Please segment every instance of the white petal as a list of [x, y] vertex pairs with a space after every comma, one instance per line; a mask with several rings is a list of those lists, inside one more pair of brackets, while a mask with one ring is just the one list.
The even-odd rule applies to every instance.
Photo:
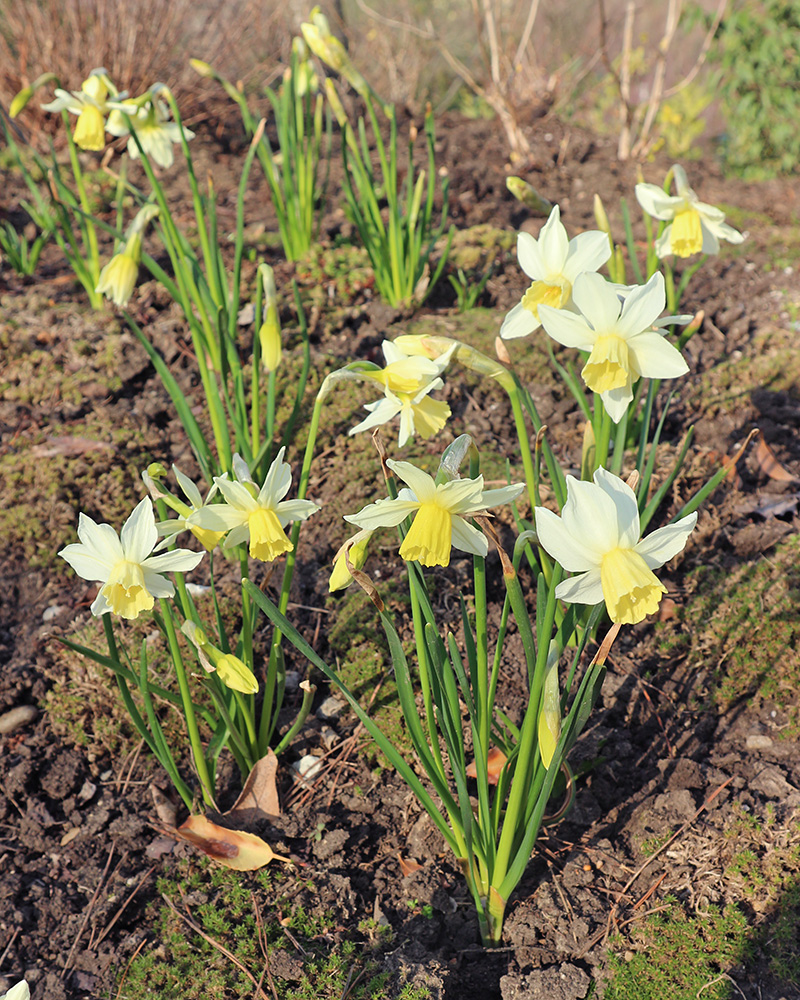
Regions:
[[77, 532], [80, 540], [87, 550], [100, 561], [106, 561], [109, 566], [124, 558], [123, 549], [117, 534], [111, 525], [105, 524], [98, 524], [85, 514], [80, 513]]
[[577, 603], [592, 606], [597, 604], [604, 600], [599, 568], [561, 582], [556, 589], [556, 597], [569, 603]]
[[722, 221], [716, 222], [712, 220], [707, 220], [701, 217], [701, 226], [705, 229], [707, 228], [715, 238], [721, 239], [734, 244], [739, 244], [743, 242], [745, 238], [743, 234]]
[[291, 467], [282, 460], [286, 449], [282, 447], [268, 470], [264, 483], [259, 492], [257, 501], [260, 506], [267, 507], [274, 507], [286, 495], [291, 485]]
[[560, 310], [543, 304], [538, 307], [539, 315], [546, 333], [553, 339], [564, 346], [590, 351], [596, 339], [596, 334], [583, 317], [565, 310]]
[[169, 598], [173, 596], [175, 591], [173, 583], [166, 578], [156, 573], [145, 571], [144, 576], [145, 587], [154, 598]]
[[436, 496], [439, 503], [453, 514], [466, 514], [482, 509], [483, 491], [483, 477], [479, 476], [476, 480], [466, 478], [452, 481], [444, 485], [438, 487]]
[[557, 204], [551, 212], [547, 222], [541, 230], [538, 239], [538, 248], [546, 270], [540, 277], [546, 280], [548, 276], [562, 274], [568, 251], [569, 244], [566, 230], [560, 220], [560, 210]]
[[662, 379], [679, 377], [689, 371], [688, 365], [679, 350], [656, 331], [646, 331], [628, 341], [629, 350], [633, 353], [635, 363], [640, 373], [645, 377]]
[[292, 521], [301, 521], [306, 519], [320, 509], [319, 505], [307, 500], [299, 499], [279, 502], [274, 509], [282, 528]]
[[665, 285], [663, 274], [657, 271], [645, 285], [638, 286], [625, 299], [617, 327], [618, 331], [626, 340], [639, 333], [650, 328], [664, 309], [666, 300]]
[[[579, 541], [592, 565], [597, 566], [605, 553], [618, 546], [619, 542], [616, 507], [612, 499], [596, 484], [579, 480], [571, 476], [567, 476], [567, 500], [562, 509], [562, 521], [571, 535]], [[581, 570], [589, 567], [585, 566], [576, 567]]]
[[189, 501], [192, 507], [196, 509], [202, 506], [202, 497], [198, 488], [195, 483], [184, 474], [173, 464], [172, 469], [178, 483], [182, 491]]
[[503, 321], [500, 331], [500, 338], [505, 339], [516, 339], [528, 335], [533, 332], [541, 325], [534, 314], [526, 308], [520, 302], [509, 311]]
[[655, 245], [656, 253], [659, 259], [663, 259], [667, 257], [672, 253], [671, 246], [671, 236], [672, 222], [664, 230], [660, 237], [656, 240]]
[[664, 190], [656, 185], [647, 183], [640, 183], [635, 186], [635, 195], [640, 205], [648, 215], [660, 220], [668, 220], [673, 218], [678, 208], [683, 202], [683, 198], [668, 195]]
[[415, 430], [413, 409], [410, 405], [402, 406], [400, 413], [400, 426], [398, 444], [400, 448], [405, 447], [409, 440], [413, 439]]
[[[252, 511], [226, 504], [213, 504], [202, 508], [194, 512], [187, 520], [188, 525], [216, 531], [226, 531], [247, 523]], [[257, 505], [253, 505], [253, 510], [257, 509]]]
[[81, 578], [90, 581], [103, 582], [107, 580], [114, 562], [107, 559], [79, 543], [73, 543], [60, 550], [58, 554], [64, 559]]
[[616, 509], [617, 523], [619, 535], [618, 545], [623, 548], [633, 548], [640, 540], [640, 523], [637, 499], [632, 489], [619, 477], [601, 467], [596, 470], [593, 478], [595, 483], [613, 500]]
[[524, 483], [518, 483], [495, 489], [484, 490], [481, 499], [482, 508], [489, 509], [512, 502], [518, 498], [526, 488]]
[[452, 545], [459, 550], [471, 553], [475, 555], [484, 556], [488, 555], [488, 541], [481, 531], [456, 515], [452, 520]]
[[527, 276], [534, 280], [542, 278], [547, 270], [537, 241], [528, 233], [520, 232], [517, 238], [517, 255], [520, 266]]
[[394, 527], [401, 523], [405, 518], [419, 509], [419, 502], [399, 498], [395, 500], [385, 499], [366, 506], [360, 511], [353, 515], [345, 515], [344, 520], [366, 530], [374, 530], [380, 527]]
[[223, 549], [227, 550], [248, 540], [250, 536], [248, 523], [244, 523], [230, 530], [223, 544]]
[[596, 568], [599, 564], [599, 555], [587, 551], [582, 534], [578, 538], [570, 532], [561, 518], [551, 511], [537, 507], [535, 511], [535, 519], [538, 541], [552, 557], [563, 567], [569, 571], [578, 572]]
[[132, 562], [142, 563], [152, 551], [158, 540], [158, 533], [156, 528], [152, 502], [149, 495], [141, 500], [124, 524], [121, 530], [120, 539], [126, 559]]
[[232, 461], [232, 465], [233, 473], [237, 481], [241, 483], [249, 483], [256, 485], [254, 481], [249, 467], [243, 458], [238, 453], [234, 453]]
[[[576, 278], [573, 288], [573, 299], [577, 307], [598, 335], [616, 329], [622, 307], [622, 303], [616, 291], [601, 275], [591, 272], [585, 272]], [[597, 338], [593, 337], [592, 343]]]
[[385, 339], [381, 346], [385, 361], [386, 366], [395, 363], [409, 356], [391, 341]]
[[105, 597], [100, 590], [90, 608], [92, 614], [98, 617], [111, 612], [112, 610]]
[[402, 402], [393, 395], [371, 403], [364, 406], [371, 414], [348, 431], [350, 436], [360, 432], [386, 423], [393, 419], [402, 408]]
[[403, 481], [411, 488], [420, 503], [429, 502], [433, 500], [436, 494], [436, 488], [434, 480], [431, 476], [410, 463], [390, 460], [387, 463], [389, 468]]
[[655, 569], [661, 566], [683, 549], [697, 521], [697, 513], [695, 512], [674, 523], [665, 526], [653, 532], [640, 541], [636, 548], [637, 553], [642, 556], [650, 569]]
[[214, 481], [228, 504], [242, 512], [251, 513], [258, 508], [259, 504], [253, 496], [242, 483], [229, 481], [215, 476]]
[[563, 270], [564, 277], [573, 284], [579, 274], [586, 272], [595, 272], [611, 257], [611, 248], [608, 236], [603, 231], [590, 231], [578, 235], [570, 241], [569, 249]]
[[694, 201], [694, 191], [689, 187], [687, 175], [683, 167], [679, 164], [675, 164], [672, 169], [675, 186], [677, 192], [681, 197], [691, 196]]
[[149, 557], [142, 562], [142, 568], [155, 574], [167, 571], [180, 572], [187, 572], [192, 570], [200, 563], [204, 554], [185, 549], [177, 549], [172, 551], [164, 552], [158, 555]]

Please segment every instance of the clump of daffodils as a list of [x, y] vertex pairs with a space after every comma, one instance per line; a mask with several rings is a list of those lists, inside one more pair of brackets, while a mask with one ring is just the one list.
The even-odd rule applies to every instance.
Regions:
[[[139, 146], [151, 160], [163, 168], [170, 168], [174, 161], [173, 146], [181, 142], [182, 138], [189, 140], [194, 137], [194, 133], [187, 128], [171, 120], [168, 105], [158, 95], [167, 91], [163, 84], [155, 84], [149, 92], [137, 100], [139, 106], [127, 109], [128, 120], [120, 110], [112, 110], [105, 128], [112, 135], [116, 137], [128, 136], [127, 151], [132, 160], [140, 156]], [[130, 123], [135, 130], [136, 138], [131, 134]]]
[[633, 397], [633, 385], [642, 377], [665, 379], [678, 377], [688, 372], [688, 366], [679, 351], [665, 339], [663, 330], [656, 328], [657, 319], [665, 308], [666, 295], [663, 275], [657, 271], [645, 285], [635, 287], [624, 296], [599, 274], [585, 273], [576, 279], [573, 295], [578, 314], [556, 309], [543, 304], [540, 308], [541, 319], [547, 334], [562, 345], [591, 352], [581, 374], [588, 387], [600, 396], [611, 419], [617, 423], [623, 418]]
[[624, 481], [601, 467], [597, 469], [592, 484], [567, 475], [567, 499], [560, 516], [542, 507], [534, 508], [538, 542], [566, 570], [577, 575], [560, 583], [556, 589], [556, 597], [566, 602], [593, 606], [605, 600], [609, 616], [614, 623], [634, 624], [655, 613], [666, 589], [653, 572], [683, 550], [697, 519], [696, 512], [641, 538], [638, 505], [634, 492]]
[[364, 406], [370, 415], [350, 430], [351, 435], [388, 423], [399, 415], [400, 419], [399, 446], [403, 447], [417, 432], [424, 439], [428, 439], [444, 427], [451, 414], [449, 406], [443, 401], [430, 399], [430, 393], [442, 387], [441, 375], [449, 363], [454, 348], [450, 348], [435, 359], [408, 354], [395, 343], [386, 340], [381, 344], [386, 364], [383, 369], [361, 370], [361, 377], [382, 387], [384, 395], [382, 399]]
[[719, 241], [724, 240], [733, 244], [740, 244], [744, 239], [743, 235], [724, 221], [725, 215], [720, 209], [700, 201], [688, 182], [687, 175], [681, 166], [676, 165], [671, 168], [677, 194], [670, 195], [657, 185], [646, 183], [636, 184], [635, 192], [638, 202], [647, 214], [668, 224], [656, 241], [655, 248], [659, 259], [672, 255], [684, 258], [700, 253], [713, 254], [719, 253]]
[[366, 506], [357, 514], [345, 516], [345, 520], [369, 532], [381, 527], [397, 527], [408, 517], [413, 517], [411, 525], [400, 547], [399, 554], [406, 561], [416, 561], [425, 566], [448, 566], [452, 547], [481, 556], [487, 556], [488, 544], [485, 536], [466, 519], [472, 516], [486, 513], [489, 509], [515, 500], [524, 490], [524, 484], [515, 484], [498, 489], [485, 490], [482, 476], [439, 482], [410, 463], [388, 460], [388, 467], [408, 486], [400, 490], [396, 499], [383, 499]]
[[81, 512], [78, 527], [79, 542], [68, 545], [58, 553], [82, 578], [103, 584], [90, 609], [95, 616], [113, 613], [130, 620], [136, 619], [141, 613], [152, 609], [156, 598], [168, 598], [174, 596], [174, 584], [161, 574], [167, 571], [186, 572], [196, 568], [204, 554], [180, 549], [153, 555], [158, 538], [151, 498], [145, 497], [137, 506], [123, 526], [119, 535], [110, 524], [98, 524], [90, 517]]
[[501, 327], [500, 336], [504, 339], [514, 339], [533, 333], [541, 324], [539, 307], [545, 305], [555, 309], [571, 309], [574, 284], [578, 276], [585, 272], [596, 272], [611, 256], [611, 247], [606, 233], [599, 231], [585, 232], [569, 240], [565, 228], [560, 220], [560, 210], [556, 204], [537, 239], [524, 232], [518, 233], [517, 252], [520, 265], [532, 282], [520, 301], [506, 316]]
[[187, 526], [228, 533], [222, 548], [228, 549], [244, 542], [249, 542], [249, 555], [262, 561], [272, 561], [292, 549], [292, 543], [283, 530], [290, 522], [304, 520], [318, 510], [319, 506], [311, 501], [299, 499], [283, 500], [291, 485], [291, 468], [284, 460], [285, 448], [281, 448], [267, 473], [264, 483], [260, 488], [254, 481], [247, 463], [237, 454], [233, 457], [234, 482], [223, 477], [214, 477], [214, 483], [226, 503], [205, 505], [186, 519]]

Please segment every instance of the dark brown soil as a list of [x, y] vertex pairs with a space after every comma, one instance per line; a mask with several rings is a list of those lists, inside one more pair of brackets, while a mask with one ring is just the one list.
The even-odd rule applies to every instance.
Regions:
[[[730, 829], [743, 813], [762, 818], [770, 809], [781, 829], [796, 830], [800, 798], [800, 761], [794, 741], [778, 738], [786, 716], [781, 706], [744, 698], [721, 712], [685, 651], [666, 659], [652, 623], [625, 633], [615, 649], [601, 702], [571, 761], [580, 778], [575, 806], [562, 824], [548, 828], [509, 908], [504, 949], [484, 951], [460, 875], [404, 785], [392, 773], [372, 768], [372, 749], [364, 739], [338, 749], [310, 795], [292, 790], [287, 765], [303, 753], [324, 746], [320, 722], [309, 725], [281, 765], [284, 819], [264, 832], [276, 850], [303, 861], [314, 892], [298, 880], [292, 898], [310, 910], [334, 915], [333, 944], [366, 917], [389, 921], [395, 937], [381, 961], [397, 983], [428, 984], [432, 997], [581, 1000], [595, 978], [601, 996], [610, 933], [632, 934], [636, 921], [672, 894], [691, 912], [741, 901], [752, 915], [755, 953], [745, 967], [725, 968], [746, 1000], [800, 997], [797, 983], [779, 982], [770, 972], [765, 920], [724, 873], [730, 861]], [[0, 410], [0, 456], [19, 456], [22, 480], [9, 481], [0, 509], [23, 503], [18, 534], [0, 538], [4, 585], [0, 594], [0, 710], [37, 705], [37, 717], [0, 739], [0, 981], [26, 974], [36, 1000], [117, 996], [120, 977], [134, 954], [158, 946], [151, 924], [158, 877], [191, 851], [160, 835], [148, 786], [160, 774], [145, 753], [111, 753], [92, 735], [83, 748], [56, 734], [45, 696], [65, 682], [55, 637], [88, 622], [94, 588], [56, 564], [51, 554], [72, 539], [79, 510], [117, 524], [141, 493], [138, 473], [151, 460], [192, 464], [171, 404], [136, 340], [110, 312], [95, 315], [85, 308], [55, 247], [49, 247], [33, 283], [4, 268], [0, 282], [3, 348], [9, 363]], [[765, 385], [730, 407], [714, 406], [701, 378], [723, 362], [755, 357], [764, 334], [791, 327], [783, 300], [796, 292], [796, 272], [779, 260], [799, 211], [797, 180], [753, 186], [722, 179], [709, 157], [689, 167], [703, 201], [739, 207], [757, 219], [741, 252], [728, 248], [706, 265], [683, 305], [705, 311], [704, 327], [690, 344], [691, 388], [682, 393], [665, 432], [673, 442], [691, 422], [697, 428], [688, 475], [670, 502], [689, 495], [755, 425], [787, 472], [800, 477], [800, 396], [795, 385]], [[797, 481], [770, 479], [751, 451], [701, 515], [701, 531], [683, 561], [672, 565], [667, 582], [675, 607], [687, 596], [686, 579], [697, 566], [733, 569], [766, 558], [780, 537], [797, 529]], [[549, 118], [535, 124], [535, 162], [524, 175], [544, 195], [558, 204], [570, 232], [593, 228], [592, 197], [599, 190], [617, 228], [619, 195], [632, 204], [636, 168], [615, 162], [613, 143]], [[485, 224], [508, 230], [540, 228], [505, 190], [507, 171], [499, 126], [453, 118], [439, 124], [439, 160], [449, 170], [453, 221], [460, 229]], [[346, 437], [350, 412], [325, 429], [310, 492], [326, 509], [302, 536], [294, 615], [310, 639], [326, 608], [327, 564], [343, 538], [340, 519], [373, 485], [349, 481], [343, 458], [362, 445]], [[375, 352], [382, 338], [401, 331], [408, 318], [380, 305], [366, 288], [335, 312], [311, 311], [313, 345], [320, 370]], [[192, 393], [190, 351], [177, 314], [151, 284], [139, 290], [134, 313]], [[451, 381], [452, 436], [467, 425], [482, 447], [513, 454], [513, 425], [502, 409], [490, 418]], [[579, 422], [572, 401], [546, 386], [534, 391], [566, 457], [580, 454]], [[233, 213], [239, 157], [220, 147], [205, 156], [197, 139], [198, 175], [213, 170], [224, 220]], [[500, 254], [482, 302], [502, 318], [526, 283], [512, 255]], [[254, 176], [248, 198], [248, 225], [272, 224], [265, 184]], [[421, 312], [461, 329], [445, 281]], [[85, 731], [94, 734], [106, 700], [89, 677]], [[460, 582], [458, 563], [440, 574], [439, 599], [444, 603]], [[12, 185], [0, 197], [0, 215], [15, 216], [23, 193]], [[522, 698], [521, 678], [508, 670], [508, 709]], [[352, 736], [355, 720], [345, 716], [329, 724], [343, 741]], [[669, 831], [681, 833], [667, 849], [647, 855], [644, 843], [661, 845]], [[346, 228], [342, 214], [332, 213], [325, 226], [328, 237]], [[397, 855], [420, 862], [422, 869], [403, 878]], [[647, 180], [661, 180], [666, 161], [644, 165]], [[250, 875], [242, 875], [264, 908], [271, 903]], [[296, 270], [274, 258], [281, 280]], [[324, 620], [316, 645], [326, 654]], [[687, 630], [673, 611], [675, 634]]]

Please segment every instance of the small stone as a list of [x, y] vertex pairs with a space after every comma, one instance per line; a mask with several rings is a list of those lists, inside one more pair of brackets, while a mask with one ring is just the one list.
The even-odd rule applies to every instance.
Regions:
[[77, 796], [78, 802], [84, 804], [90, 800], [93, 797], [97, 790], [97, 786], [87, 779], [83, 784]]
[[0, 715], [0, 735], [8, 734], [33, 721], [38, 716], [38, 709], [32, 705], [20, 705]]
[[318, 708], [316, 714], [319, 719], [326, 720], [335, 720], [341, 713], [345, 707], [345, 703], [334, 696], [328, 696], [321, 704]]
[[309, 782], [315, 778], [320, 772], [322, 765], [322, 760], [314, 755], [308, 754], [292, 764], [292, 768], [296, 773], [299, 779], [305, 782]]
[[64, 606], [58, 605], [52, 605], [45, 609], [42, 615], [42, 619], [44, 622], [48, 622], [56, 618], [65, 610]]
[[290, 693], [298, 690], [301, 679], [301, 674], [299, 671], [287, 670], [285, 676], [285, 691]]
[[746, 740], [746, 749], [751, 750], [763, 750], [771, 748], [773, 746], [773, 742], [772, 738], [766, 735], [758, 734], [749, 734]]

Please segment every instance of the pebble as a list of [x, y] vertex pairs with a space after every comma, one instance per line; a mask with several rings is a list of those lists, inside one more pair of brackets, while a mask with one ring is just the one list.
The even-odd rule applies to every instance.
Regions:
[[324, 720], [335, 720], [341, 713], [345, 707], [345, 703], [334, 696], [330, 696], [321, 703], [316, 712], [318, 718]]
[[285, 676], [285, 691], [290, 693], [298, 690], [301, 679], [301, 674], [299, 671], [287, 670]]
[[33, 721], [38, 716], [38, 709], [32, 705], [22, 705], [11, 709], [0, 716], [0, 735], [8, 734]]
[[322, 760], [314, 755], [308, 754], [292, 764], [292, 768], [296, 773], [299, 778], [306, 782], [314, 779], [320, 771], [322, 766]]
[[65, 609], [65, 607], [60, 605], [52, 605], [45, 609], [42, 615], [42, 619], [44, 622], [48, 622], [58, 617]]
[[746, 739], [746, 749], [751, 750], [762, 750], [767, 749], [773, 746], [773, 742], [772, 738], [766, 735], [756, 734], [749, 734]]

